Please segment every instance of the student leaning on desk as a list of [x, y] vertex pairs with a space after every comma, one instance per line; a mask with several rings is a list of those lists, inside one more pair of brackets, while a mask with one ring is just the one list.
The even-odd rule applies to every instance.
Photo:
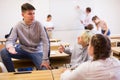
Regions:
[[77, 38], [78, 42], [79, 43], [75, 44], [74, 48], [67, 47], [65, 48], [62, 44], [59, 48], [59, 52], [62, 52], [60, 53], [64, 52], [71, 55], [71, 60], [70, 64], [71, 68], [75, 68], [76, 67], [80, 64], [84, 62], [89, 60], [90, 58], [88, 54], [88, 51], [87, 50], [90, 39], [93, 34], [92, 32], [88, 30], [84, 30], [80, 36], [78, 36], [78, 40]]
[[[24, 20], [20, 21], [14, 26], [12, 31], [10, 35], [7, 39], [6, 46], [7, 47], [3, 49], [0, 54], [1, 54], [1, 56], [2, 60], [6, 67], [8, 71], [9, 72], [13, 72], [15, 71], [13, 63], [11, 59], [11, 58], [24, 59], [31, 59], [32, 61], [35, 65], [38, 70], [43, 69], [48, 69], [50, 68], [49, 63], [48, 53], [49, 47], [49, 42], [45, 31], [43, 25], [42, 27], [41, 23], [35, 20], [35, 10], [34, 6], [30, 5], [32, 4], [26, 3], [22, 5], [21, 8], [23, 19]], [[19, 40], [19, 46], [14, 46], [17, 39]], [[24, 63], [23, 65], [25, 65]]]
[[90, 61], [85, 62], [78, 66], [75, 70], [71, 70], [69, 69], [64, 72], [61, 76], [61, 80], [120, 80], [120, 61], [114, 58], [110, 57], [111, 53], [111, 46], [110, 41], [107, 36], [105, 36], [101, 34], [96, 34], [91, 38], [88, 48], [88, 52], [89, 54], [93, 59]]

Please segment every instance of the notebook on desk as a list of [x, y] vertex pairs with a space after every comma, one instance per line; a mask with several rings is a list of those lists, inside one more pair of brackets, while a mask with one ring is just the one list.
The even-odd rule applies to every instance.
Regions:
[[55, 55], [56, 53], [56, 51], [51, 51], [51, 53], [49, 54]]

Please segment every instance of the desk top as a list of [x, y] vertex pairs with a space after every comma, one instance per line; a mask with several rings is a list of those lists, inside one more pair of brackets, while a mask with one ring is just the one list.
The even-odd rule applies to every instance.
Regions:
[[63, 53], [65, 52], [61, 53], [58, 51], [51, 51], [50, 57], [52, 58], [63, 57], [68, 57], [70, 55], [65, 53]]
[[62, 45], [65, 46], [69, 46], [70, 44], [66, 42], [52, 42], [51, 41], [50, 46], [58, 46]]
[[56, 39], [50, 39], [50, 42], [58, 42], [62, 40]]
[[32, 71], [32, 73], [20, 74], [15, 74], [11, 72], [12, 73], [0, 73], [0, 80], [53, 80], [53, 78], [51, 74], [51, 71], [49, 70], [43, 70], [39, 71]]
[[[7, 39], [3, 38], [1, 38], [0, 41], [3, 45], [3, 42], [6, 42]], [[19, 43], [19, 40], [17, 40], [16, 43]]]
[[110, 39], [111, 43], [114, 42], [120, 42], [120, 39]]
[[110, 38], [113, 39], [120, 39], [120, 34], [115, 34], [117, 35], [111, 35]]
[[1, 38], [0, 41], [1, 42], [6, 42], [6, 39], [5, 38]]
[[112, 51], [117, 54], [119, 55], [120, 53], [120, 47], [112, 47]]
[[55, 69], [53, 70], [52, 71], [52, 75], [53, 73], [54, 80], [60, 80], [60, 76], [62, 73], [62, 69]]

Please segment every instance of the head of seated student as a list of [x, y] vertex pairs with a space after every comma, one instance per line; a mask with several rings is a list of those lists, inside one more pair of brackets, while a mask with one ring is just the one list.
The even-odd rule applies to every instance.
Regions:
[[96, 34], [93, 36], [92, 37], [88, 47], [88, 51], [89, 55], [93, 57], [93, 61], [99, 60], [100, 59], [105, 60], [105, 59], [110, 57], [111, 51], [111, 46], [110, 41], [108, 37], [101, 34]]
[[82, 45], [82, 47], [84, 47], [88, 46], [91, 36], [93, 35], [91, 31], [89, 30], [85, 30], [80, 34], [82, 35], [78, 36], [78, 44]]
[[86, 27], [87, 30], [92, 30], [94, 28], [93, 25], [94, 24], [88, 24]]

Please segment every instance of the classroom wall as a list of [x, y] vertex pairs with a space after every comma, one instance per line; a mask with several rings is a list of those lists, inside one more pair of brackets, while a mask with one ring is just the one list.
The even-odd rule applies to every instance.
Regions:
[[22, 20], [21, 11], [21, 6], [22, 4], [27, 2], [32, 4], [36, 8], [36, 12], [35, 15], [37, 20], [41, 21], [45, 19], [45, 17], [49, 12], [49, 0], [0, 0], [0, 12], [1, 10], [0, 15], [0, 38], [3, 38], [5, 34], [9, 33], [10, 29], [19, 21]]
[[[56, 31], [55, 29], [54, 34], [55, 32], [54, 37], [62, 38], [61, 39], [71, 43], [72, 44], [77, 40], [76, 38], [81, 32], [83, 28], [84, 27], [80, 25], [79, 16], [76, 11], [75, 7], [78, 5], [79, 5], [82, 10], [85, 10], [86, 7], [91, 7], [92, 9], [92, 14], [95, 15], [99, 16], [101, 19], [105, 20], [107, 24], [111, 31], [111, 35], [118, 34], [120, 34], [120, 26], [119, 28], [120, 22], [119, 23], [120, 15], [119, 17], [120, 9], [119, 11], [120, 4], [119, 6], [120, 0], [51, 0], [50, 5], [50, 10], [53, 15], [53, 19], [55, 23]], [[64, 36], [66, 37], [63, 37]]]
[[78, 5], [79, 5], [84, 11], [86, 7], [91, 7], [94, 15], [95, 14], [98, 15], [100, 18], [106, 21], [110, 29], [112, 34], [120, 34], [120, 26], [119, 28], [120, 22], [119, 23], [120, 15], [119, 17], [120, 12], [119, 7], [120, 7], [119, 2], [120, 4], [120, 0], [0, 0], [0, 27], [1, 25], [0, 34], [0, 38], [3, 38], [5, 34], [7, 34], [11, 28], [12, 27], [19, 21], [22, 19], [20, 8], [23, 3], [28, 2], [34, 5], [36, 9], [36, 13], [35, 15], [37, 20], [41, 21], [42, 23], [45, 19], [47, 14], [50, 13], [51, 13], [53, 17], [53, 21], [54, 23], [55, 29], [53, 33], [53, 38], [57, 38], [70, 43], [72, 44], [76, 41], [76, 37], [80, 34], [83, 29], [83, 26], [80, 25], [79, 22], [78, 14], [76, 13], [75, 6]]

